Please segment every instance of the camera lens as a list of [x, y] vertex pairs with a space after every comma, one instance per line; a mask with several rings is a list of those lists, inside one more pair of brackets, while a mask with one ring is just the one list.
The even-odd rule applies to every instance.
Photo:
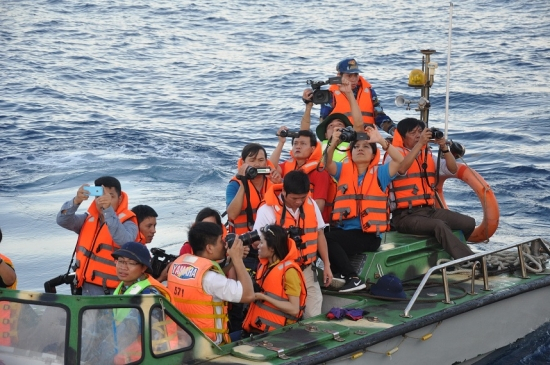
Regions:
[[259, 234], [258, 234], [257, 230], [253, 230], [253, 231], [242, 234], [244, 235], [239, 236], [243, 242], [244, 247], [245, 246], [248, 246], [252, 244], [252, 243], [260, 240]]
[[251, 166], [248, 166], [245, 173], [246, 178], [250, 179], [254, 179], [258, 174], [258, 172], [256, 168]]

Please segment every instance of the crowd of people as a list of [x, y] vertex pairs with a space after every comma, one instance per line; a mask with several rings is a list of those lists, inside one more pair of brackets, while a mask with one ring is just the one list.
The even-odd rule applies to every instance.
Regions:
[[[366, 289], [366, 284], [352, 266], [350, 256], [358, 253], [375, 251], [380, 247], [382, 234], [393, 228], [400, 232], [433, 236], [452, 257], [461, 258], [472, 254], [471, 249], [451, 233], [459, 228], [467, 239], [475, 227], [475, 219], [464, 215], [435, 207], [434, 189], [438, 174], [455, 174], [458, 168], [444, 137], [433, 140], [431, 131], [419, 119], [407, 118], [396, 124], [383, 111], [369, 82], [363, 76], [355, 59], [344, 59], [335, 67], [342, 84], [330, 86], [330, 100], [321, 106], [320, 121], [314, 133], [311, 129], [312, 89], [306, 89], [301, 95], [306, 107], [299, 128], [279, 127], [277, 145], [270, 158], [264, 147], [256, 143], [247, 144], [242, 150], [235, 176], [229, 181], [226, 191], [227, 228], [216, 209], [205, 208], [199, 212], [188, 233], [188, 241], [182, 246], [179, 257], [156, 278], [151, 275], [151, 257], [145, 245], [152, 241], [156, 231], [157, 212], [144, 204], [128, 209], [128, 197], [115, 177], [99, 177], [93, 185], [101, 188], [98, 194], [86, 184], [78, 188], [76, 196], [63, 205], [56, 216], [59, 225], [78, 234], [75, 258], [76, 285], [83, 295], [131, 295], [151, 293], [163, 295], [191, 320], [216, 344], [223, 344], [245, 335], [265, 332], [320, 314], [323, 299], [321, 289], [339, 281], [339, 292], [347, 293]], [[0, 254], [0, 286], [15, 285], [15, 273], [7, 258]], [[288, 134], [293, 140], [289, 159], [280, 161]], [[76, 213], [81, 204], [94, 195], [94, 200], [85, 213]], [[439, 145], [439, 159], [431, 152], [430, 140]], [[388, 133], [393, 138], [384, 138], [378, 129]], [[382, 162], [380, 148], [386, 152]]]

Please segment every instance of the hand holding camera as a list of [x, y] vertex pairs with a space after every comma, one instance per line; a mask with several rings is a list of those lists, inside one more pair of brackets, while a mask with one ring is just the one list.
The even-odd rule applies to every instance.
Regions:
[[307, 80], [307, 84], [309, 84], [313, 90], [311, 100], [315, 104], [325, 104], [330, 102], [330, 90], [321, 90], [321, 86], [329, 84], [331, 85], [336, 84], [342, 84], [342, 77], [331, 77], [325, 81], [319, 81]]

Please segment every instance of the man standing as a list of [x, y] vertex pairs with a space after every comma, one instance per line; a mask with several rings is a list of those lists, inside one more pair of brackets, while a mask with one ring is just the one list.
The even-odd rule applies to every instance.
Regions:
[[111, 294], [119, 283], [114, 262], [111, 253], [115, 251], [124, 243], [134, 241], [138, 234], [137, 220], [134, 213], [128, 209], [128, 195], [121, 190], [121, 184], [116, 178], [109, 176], [97, 178], [94, 183], [96, 187], [102, 187], [102, 195], [96, 197], [85, 214], [75, 214], [81, 203], [89, 198], [90, 194], [86, 188], [89, 184], [84, 184], [79, 188], [75, 197], [63, 205], [57, 215], [57, 223], [62, 227], [75, 232], [79, 235], [76, 250], [76, 258], [75, 269], [77, 280], [77, 288], [82, 288], [82, 295], [96, 295]]
[[[398, 232], [434, 236], [441, 245], [453, 258], [457, 259], [474, 254], [472, 250], [452, 233], [452, 230], [461, 230], [467, 240], [475, 228], [475, 219], [465, 215], [445, 209], [435, 208], [435, 196], [434, 187], [436, 183], [437, 175], [454, 175], [457, 171], [457, 166], [455, 158], [449, 150], [444, 137], [434, 140], [438, 144], [441, 157], [439, 166], [436, 166], [436, 161], [427, 143], [432, 137], [431, 129], [425, 128], [424, 122], [414, 118], [407, 118], [400, 121], [397, 126], [397, 132], [394, 136], [393, 144], [405, 158], [398, 169], [398, 175], [392, 183], [390, 189], [390, 202], [392, 206], [392, 220]], [[389, 157], [385, 163], [389, 163], [392, 157]]]
[[[172, 303], [211, 339], [217, 345], [225, 344], [231, 342], [228, 333], [228, 307], [227, 302], [242, 303], [250, 303], [255, 299], [252, 281], [242, 260], [244, 249], [242, 241], [237, 237], [231, 247], [227, 247], [226, 243], [222, 239], [222, 228], [215, 223], [207, 222], [198, 222], [191, 227], [188, 233], [188, 238], [194, 254], [185, 254], [181, 256], [172, 263], [168, 272], [168, 289], [172, 296]], [[229, 279], [225, 276], [217, 261], [225, 258], [227, 253], [230, 258], [236, 271], [237, 280]]]
[[306, 306], [304, 318], [309, 318], [320, 314], [322, 305], [322, 294], [317, 280], [315, 264], [318, 251], [324, 265], [323, 281], [325, 286], [331, 285], [332, 277], [326, 239], [323, 231], [325, 224], [318, 206], [309, 194], [310, 184], [308, 177], [304, 172], [295, 170], [286, 174], [282, 184], [276, 184], [266, 193], [265, 202], [258, 210], [254, 228], [259, 231], [263, 227], [269, 224], [276, 224], [286, 228], [294, 227], [289, 236], [296, 241], [296, 236], [300, 236], [298, 247], [299, 257], [295, 258], [301, 267], [306, 283], [307, 293]]

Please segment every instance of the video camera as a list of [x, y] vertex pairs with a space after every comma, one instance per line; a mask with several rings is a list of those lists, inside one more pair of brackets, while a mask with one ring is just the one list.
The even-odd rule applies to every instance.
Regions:
[[151, 264], [153, 278], [158, 278], [164, 269], [172, 262], [178, 258], [178, 256], [166, 253], [164, 249], [158, 248], [152, 248], [151, 251], [152, 255]]
[[343, 79], [339, 76], [335, 77], [331, 77], [325, 81], [319, 81], [307, 80], [307, 84], [310, 85], [313, 90], [312, 101], [315, 104], [324, 104], [330, 101], [330, 90], [321, 90], [321, 86], [329, 84], [330, 85], [337, 84], [341, 84], [342, 80]]
[[352, 142], [358, 140], [368, 140], [371, 138], [365, 133], [358, 133], [350, 126], [347, 127], [341, 130], [341, 134], [339, 138], [341, 142]]
[[280, 134], [275, 134], [281, 137], [285, 137], [296, 138], [300, 137], [299, 132], [294, 132], [287, 130], [282, 130], [278, 133]]
[[258, 175], [268, 175], [272, 172], [270, 168], [257, 168], [250, 166], [246, 169], [244, 177], [241, 176], [241, 178], [248, 179], [253, 179]]
[[[239, 237], [243, 242], [243, 246], [248, 246], [252, 244], [252, 243], [260, 240], [260, 237], [257, 230], [253, 230], [253, 231], [248, 232], [241, 235]], [[227, 243], [229, 249], [230, 248], [231, 248], [237, 236], [235, 233], [228, 233], [225, 238], [225, 242]]]
[[45, 293], [57, 293], [56, 287], [63, 284], [70, 284], [71, 290], [72, 295], [80, 295], [81, 293], [80, 288], [76, 288], [77, 281], [75, 272], [61, 275], [45, 282], [44, 287]]

